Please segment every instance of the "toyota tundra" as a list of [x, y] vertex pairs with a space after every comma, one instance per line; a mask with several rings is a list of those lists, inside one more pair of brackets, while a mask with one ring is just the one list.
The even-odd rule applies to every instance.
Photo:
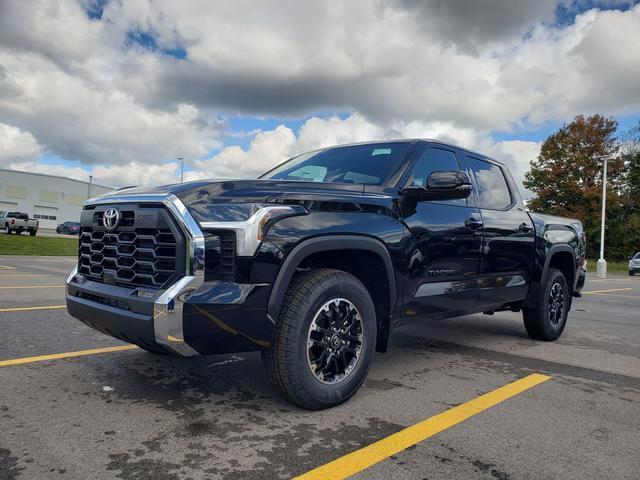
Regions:
[[261, 350], [269, 380], [287, 399], [308, 410], [331, 407], [349, 399], [364, 381], [375, 351], [386, 351], [393, 325], [409, 319], [426, 322], [480, 312], [521, 311], [527, 333], [535, 340], [556, 340], [565, 328], [573, 297], [579, 296], [585, 280], [585, 237], [579, 220], [528, 213], [507, 167], [489, 157], [445, 143], [426, 140], [404, 140], [356, 144], [326, 148], [296, 156], [254, 180], [201, 181], [147, 188], [129, 188], [87, 201], [82, 210], [77, 268], [68, 276], [66, 300], [70, 314], [98, 331], [153, 352], [190, 356]]

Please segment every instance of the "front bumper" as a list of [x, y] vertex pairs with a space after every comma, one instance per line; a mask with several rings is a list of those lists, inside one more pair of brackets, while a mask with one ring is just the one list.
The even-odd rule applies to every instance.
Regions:
[[251, 351], [269, 347], [275, 325], [268, 317], [266, 313], [269, 292], [268, 285], [240, 284], [225, 282], [199, 282], [198, 278], [186, 276], [167, 289], [155, 293], [142, 289], [131, 289], [94, 282], [73, 271], [67, 283], [67, 308], [71, 315], [99, 331], [124, 341], [152, 350], [163, 350], [185, 356]]
[[578, 269], [576, 282], [573, 291], [573, 297], [582, 297], [582, 290], [585, 284], [587, 271], [586, 268], [586, 262]]
[[204, 282], [206, 255], [205, 238], [197, 223], [181, 201], [173, 195], [139, 194], [117, 194], [89, 200], [86, 205], [98, 205], [162, 203], [176, 221], [185, 239], [185, 269], [174, 283], [163, 289], [140, 287], [130, 288], [97, 281], [78, 273], [77, 268], [68, 276], [66, 301], [69, 313], [86, 324], [104, 333], [148, 349], [166, 351], [185, 356], [246, 351], [267, 348], [274, 332], [274, 323], [267, 314], [269, 284], [241, 284], [225, 281]]

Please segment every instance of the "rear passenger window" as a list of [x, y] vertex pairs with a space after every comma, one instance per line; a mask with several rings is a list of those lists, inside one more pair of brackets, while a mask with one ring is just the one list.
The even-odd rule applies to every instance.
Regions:
[[466, 158], [473, 173], [475, 178], [478, 201], [478, 208], [495, 209], [506, 209], [512, 202], [512, 198], [504, 175], [500, 167], [491, 163], [467, 156]]
[[[417, 186], [424, 187], [429, 176], [432, 172], [439, 171], [456, 171], [460, 169], [455, 153], [451, 151], [438, 148], [429, 148], [423, 152], [417, 161], [413, 169], [411, 176], [407, 182], [407, 186]], [[468, 199], [454, 199], [452, 200], [447, 200], [446, 203], [466, 205]]]

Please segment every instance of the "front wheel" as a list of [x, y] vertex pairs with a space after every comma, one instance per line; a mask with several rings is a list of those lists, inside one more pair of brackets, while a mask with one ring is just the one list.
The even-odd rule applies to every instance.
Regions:
[[345, 272], [331, 269], [318, 269], [301, 273], [294, 278], [285, 297], [272, 344], [262, 355], [270, 382], [290, 401], [308, 410], [317, 410], [331, 407], [346, 401], [359, 389], [367, 374], [374, 352], [376, 337], [376, 322], [375, 309], [367, 288], [355, 277]]
[[629, 276], [633, 276], [635, 275], [635, 271], [631, 270], [629, 272]]
[[13, 232], [12, 231], [9, 226], [6, 226], [5, 229], [5, 233], [9, 235]]
[[532, 308], [527, 308], [523, 309], [523, 315], [525, 327], [529, 336], [537, 340], [550, 341], [558, 339], [565, 328], [571, 300], [570, 293], [567, 282], [562, 272], [556, 269], [550, 269], [540, 297], [536, 306]]

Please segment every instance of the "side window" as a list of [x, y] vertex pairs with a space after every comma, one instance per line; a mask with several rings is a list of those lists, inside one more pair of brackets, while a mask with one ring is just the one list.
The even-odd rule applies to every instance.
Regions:
[[466, 158], [475, 178], [478, 201], [479, 201], [478, 208], [501, 209], [507, 208], [512, 202], [512, 198], [506, 180], [502, 171], [498, 166], [482, 160], [467, 156]]
[[[406, 186], [425, 186], [428, 177], [432, 172], [439, 171], [456, 171], [460, 169], [455, 153], [451, 151], [438, 148], [427, 148], [421, 155], [413, 167], [412, 173], [408, 180]], [[457, 199], [453, 200], [447, 200], [446, 203], [465, 205], [467, 204], [467, 199]]]

